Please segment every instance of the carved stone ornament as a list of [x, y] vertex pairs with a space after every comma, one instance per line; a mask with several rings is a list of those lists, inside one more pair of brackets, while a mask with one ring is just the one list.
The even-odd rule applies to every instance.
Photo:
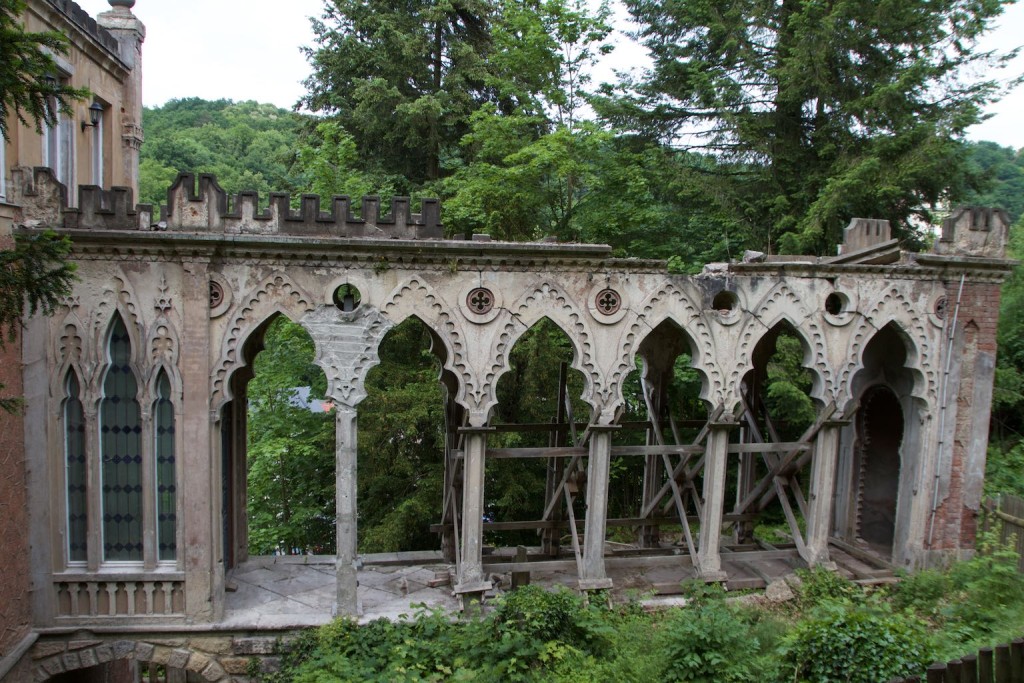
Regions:
[[607, 316], [613, 315], [620, 310], [622, 302], [621, 296], [613, 289], [607, 288], [600, 291], [595, 298], [595, 307], [599, 314]]
[[495, 298], [493, 293], [488, 289], [484, 287], [478, 287], [471, 290], [466, 298], [466, 305], [471, 312], [478, 315], [485, 315], [494, 309]]
[[210, 318], [216, 318], [224, 314], [232, 304], [233, 300], [233, 295], [230, 284], [223, 276], [211, 272], [209, 284], [209, 296]]

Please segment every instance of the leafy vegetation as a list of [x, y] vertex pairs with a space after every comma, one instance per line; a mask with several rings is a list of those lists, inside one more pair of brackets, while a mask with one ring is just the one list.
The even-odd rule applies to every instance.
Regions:
[[[54, 54], [67, 54], [68, 38], [57, 32], [31, 32], [24, 30], [20, 18], [27, 7], [22, 0], [0, 0], [0, 146], [10, 139], [9, 126], [18, 121], [42, 131], [43, 124], [55, 124], [58, 113], [70, 113], [70, 103], [89, 95], [87, 90], [73, 88], [58, 79], [49, 78], [58, 71]], [[70, 250], [70, 241], [51, 233], [27, 237], [20, 236], [0, 249], [0, 351], [16, 339], [23, 314], [50, 313], [69, 290], [74, 277], [75, 266], [64, 261]], [[20, 397], [0, 396], [0, 412], [15, 412], [22, 406]], [[8, 170], [0, 167], [0, 174]]]
[[853, 0], [827, 3], [744, 0], [730, 4], [727, 10], [710, 0], [663, 3], [656, 0], [629, 0], [625, 3], [654, 62], [651, 68], [623, 83], [618, 93], [608, 88], [597, 109], [615, 123], [652, 139], [712, 155], [717, 160], [718, 186], [731, 202], [736, 229], [755, 229], [763, 246], [790, 253], [824, 253], [839, 241], [839, 231], [852, 216], [869, 215], [889, 219], [900, 236], [913, 238], [912, 216], [929, 218], [929, 209], [946, 200], [959, 201], [975, 183], [962, 142], [964, 129], [980, 120], [981, 109], [1002, 87], [997, 80], [971, 79], [968, 74], [978, 67], [998, 68], [1007, 58], [983, 49], [979, 42], [988, 26], [1002, 11], [1002, 3], [908, 1], [890, 5]]
[[272, 105], [253, 102], [205, 101], [197, 97], [170, 101], [161, 107], [143, 109], [143, 121], [146, 137], [140, 155], [140, 202], [167, 204], [167, 190], [180, 172], [215, 174], [221, 187], [230, 194], [249, 189], [258, 191], [264, 201], [271, 191], [293, 193], [305, 189], [308, 182], [295, 164], [300, 130], [304, 121], [303, 117]]
[[550, 592], [531, 585], [500, 597], [491, 611], [457, 621], [439, 612], [421, 610], [396, 623], [380, 619], [362, 627], [347, 618], [302, 635], [286, 651], [282, 671], [262, 676], [264, 683], [348, 681], [520, 681], [582, 682], [599, 680], [713, 682], [758, 680], [766, 683], [794, 681], [875, 683], [902, 676], [919, 675], [931, 661], [952, 659], [1018, 635], [1024, 621], [1024, 578], [1016, 572], [1013, 553], [999, 550], [940, 571], [921, 572], [890, 588], [865, 589], [824, 570], [801, 571], [796, 600], [782, 604], [731, 600], [721, 589], [694, 583], [685, 587], [690, 604], [649, 614], [633, 603], [611, 606], [599, 597], [589, 603], [562, 587]]
[[58, 113], [71, 114], [70, 103], [89, 96], [89, 90], [82, 88], [73, 88], [64, 81], [53, 77], [60, 72], [54, 54], [67, 55], [69, 42], [67, 37], [58, 31], [36, 32], [25, 31], [20, 19], [27, 8], [24, 0], [0, 0], [0, 145], [10, 139], [9, 125], [19, 121], [41, 132], [43, 124], [55, 125]]

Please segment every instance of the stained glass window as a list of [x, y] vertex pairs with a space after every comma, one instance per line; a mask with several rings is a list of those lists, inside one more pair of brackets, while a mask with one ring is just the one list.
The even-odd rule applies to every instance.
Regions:
[[131, 353], [131, 342], [122, 319], [118, 315], [112, 324], [108, 344], [109, 365], [104, 382], [100, 413], [100, 423], [102, 495], [101, 500], [104, 559], [110, 561], [139, 561], [143, 560], [142, 523], [142, 500], [143, 496], [140, 410], [137, 398], [137, 380], [130, 365]]
[[83, 406], [80, 397], [80, 386], [74, 371], [68, 374], [66, 385], [66, 398], [64, 406], [65, 445], [67, 501], [67, 519], [68, 559], [72, 562], [84, 562], [87, 558], [87, 476], [85, 426]]
[[158, 559], [163, 561], [176, 559], [176, 488], [175, 465], [175, 421], [174, 408], [171, 399], [171, 386], [167, 373], [161, 370], [157, 382], [157, 398], [154, 409], [154, 439], [156, 463], [157, 536], [158, 550]]

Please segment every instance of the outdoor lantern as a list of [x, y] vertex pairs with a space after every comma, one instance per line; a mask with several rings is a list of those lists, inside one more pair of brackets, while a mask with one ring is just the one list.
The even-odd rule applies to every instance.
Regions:
[[103, 110], [103, 106], [95, 101], [90, 105], [89, 110], [90, 122], [83, 121], [80, 125], [83, 133], [87, 127], [96, 127], [99, 123]]

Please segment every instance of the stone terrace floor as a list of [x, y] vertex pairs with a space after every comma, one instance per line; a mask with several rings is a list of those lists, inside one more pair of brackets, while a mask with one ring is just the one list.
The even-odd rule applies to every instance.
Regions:
[[[284, 629], [323, 625], [333, 618], [335, 595], [335, 560], [333, 556], [253, 557], [231, 572], [223, 628]], [[363, 567], [358, 571], [360, 620], [364, 622], [379, 618], [399, 619], [403, 614], [412, 614], [419, 605], [456, 612], [462, 604], [446, 580], [451, 569], [438, 552], [418, 552], [362, 555]], [[681, 582], [696, 576], [687, 557], [666, 550], [656, 553], [613, 547], [606, 558], [608, 572], [614, 582], [611, 599], [622, 600], [633, 598], [655, 603], [676, 601]], [[727, 589], [759, 589], [803, 566], [794, 548], [722, 549], [723, 569], [728, 574]], [[861, 550], [833, 546], [830, 551], [841, 575], [867, 584], [893, 581], [892, 569]], [[576, 576], [573, 570], [532, 571], [531, 582], [539, 585], [576, 587]], [[491, 575], [496, 588], [486, 596], [490, 598], [511, 586], [510, 573]], [[484, 561], [503, 561], [511, 560], [501, 549]]]

